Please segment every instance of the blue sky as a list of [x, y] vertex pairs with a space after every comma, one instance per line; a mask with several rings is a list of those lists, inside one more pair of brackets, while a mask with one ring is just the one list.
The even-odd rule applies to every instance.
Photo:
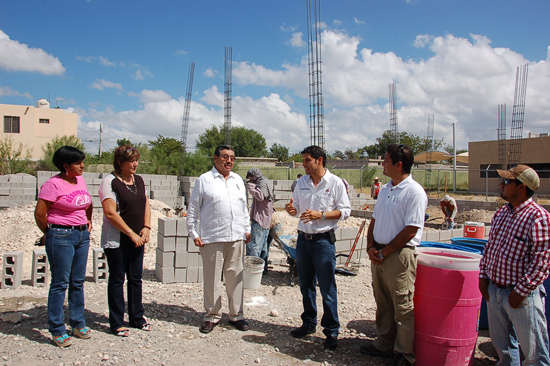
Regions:
[[[90, 152], [98, 151], [99, 125], [103, 126], [103, 148], [112, 148], [120, 137], [145, 142], [159, 135], [180, 138], [189, 63], [196, 62], [187, 146], [194, 148], [196, 138], [208, 127], [223, 124], [224, 48], [233, 46], [233, 82], [232, 123], [259, 131], [266, 138], [268, 147], [278, 142], [296, 153], [309, 144], [307, 84], [307, 33], [306, 0], [162, 1], [52, 0], [48, 1], [0, 0], [0, 104], [33, 105], [42, 97], [79, 115], [79, 135]], [[323, 24], [323, 87], [327, 151], [354, 149], [373, 143], [389, 127], [388, 104], [388, 83], [397, 82], [398, 130], [426, 136], [428, 113], [435, 113], [434, 136], [452, 144], [452, 123], [456, 123], [458, 148], [467, 148], [468, 141], [497, 139], [497, 104], [507, 103], [509, 127], [511, 123], [516, 67], [529, 62], [524, 134], [550, 132], [550, 110], [548, 106], [550, 87], [550, 65], [548, 61], [550, 28], [545, 15], [550, 14], [550, 2], [545, 0], [525, 1], [347, 0], [321, 2], [321, 20]]]

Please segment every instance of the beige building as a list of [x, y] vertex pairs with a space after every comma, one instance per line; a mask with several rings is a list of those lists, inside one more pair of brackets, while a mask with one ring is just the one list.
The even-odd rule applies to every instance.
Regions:
[[[500, 183], [502, 179], [496, 174], [496, 169], [507, 169], [499, 166], [499, 140], [493, 141], [469, 142], [469, 191], [473, 193], [485, 193], [486, 189], [489, 193], [496, 194], [500, 192]], [[537, 136], [537, 137], [522, 138], [520, 163], [528, 165], [537, 171], [541, 180], [541, 185], [536, 193], [545, 196], [550, 195], [550, 136]], [[510, 140], [506, 140], [507, 146], [506, 151], [510, 153]]]
[[63, 109], [56, 108], [52, 109], [48, 101], [40, 98], [35, 107], [31, 106], [0, 104], [0, 114], [3, 120], [3, 126], [0, 137], [3, 141], [6, 138], [11, 138], [16, 147], [21, 143], [27, 148], [31, 150], [31, 159], [38, 159], [42, 158], [43, 154], [42, 146], [49, 142], [57, 136], [72, 135], [77, 136], [78, 115], [75, 113], [70, 113]]

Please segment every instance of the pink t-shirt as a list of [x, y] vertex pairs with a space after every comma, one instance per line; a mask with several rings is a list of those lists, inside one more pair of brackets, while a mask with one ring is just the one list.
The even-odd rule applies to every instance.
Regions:
[[69, 183], [57, 175], [51, 178], [43, 184], [40, 190], [39, 198], [53, 203], [47, 212], [48, 224], [66, 225], [70, 226], [87, 224], [86, 209], [91, 205], [92, 201], [91, 197], [88, 192], [87, 186], [83, 177], [78, 175], [76, 178], [78, 182], [74, 185]]

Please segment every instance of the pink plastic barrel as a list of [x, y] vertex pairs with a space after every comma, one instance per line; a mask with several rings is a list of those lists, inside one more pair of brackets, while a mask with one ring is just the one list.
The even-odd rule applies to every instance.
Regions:
[[478, 288], [479, 266], [480, 255], [448, 249], [428, 248], [418, 248], [418, 262], [414, 301], [415, 325], [415, 344], [416, 366], [465, 366], [473, 364], [474, 355], [478, 333], [479, 314], [482, 297]]
[[464, 224], [463, 236], [471, 238], [484, 239], [485, 235], [485, 227], [484, 223], [467, 221]]

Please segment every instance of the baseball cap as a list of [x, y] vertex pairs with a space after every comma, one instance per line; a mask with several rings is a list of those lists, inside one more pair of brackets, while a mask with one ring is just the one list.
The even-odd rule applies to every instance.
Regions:
[[376, 176], [375, 178], [374, 176], [374, 180], [378, 180], [380, 179]]
[[503, 178], [513, 179], [517, 179], [534, 191], [540, 186], [540, 180], [538, 175], [535, 170], [526, 165], [520, 164], [508, 170], [498, 170], [497, 168], [497, 173]]

